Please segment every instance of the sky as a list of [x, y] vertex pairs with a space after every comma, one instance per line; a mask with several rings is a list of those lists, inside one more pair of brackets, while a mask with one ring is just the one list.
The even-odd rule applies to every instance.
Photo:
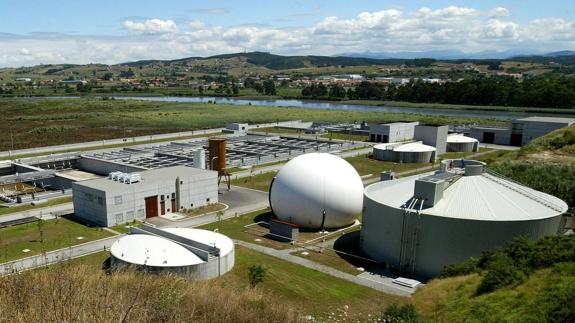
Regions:
[[383, 52], [461, 51], [467, 53], [487, 51], [526, 51], [542, 53], [559, 50], [575, 50], [575, 5], [572, 0], [517, 0], [501, 1], [483, 0], [393, 1], [335, 0], [277, 1], [244, 0], [240, 1], [106, 0], [89, 1], [85, 0], [0, 0], [0, 67], [12, 67], [61, 63], [100, 63], [111, 64], [144, 59], [171, 59], [248, 51], [263, 51], [284, 55], [335, 55], [344, 53]]

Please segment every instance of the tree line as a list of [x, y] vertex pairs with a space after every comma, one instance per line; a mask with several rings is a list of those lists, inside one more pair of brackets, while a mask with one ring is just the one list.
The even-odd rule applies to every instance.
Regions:
[[302, 98], [325, 99], [340, 99], [404, 101], [420, 103], [442, 103], [446, 104], [531, 107], [554, 108], [575, 108], [575, 78], [535, 79], [520, 81], [506, 77], [505, 78], [473, 79], [456, 82], [449, 82], [444, 84], [424, 82], [420, 80], [411, 80], [408, 84], [401, 86], [381, 84], [381, 83], [362, 82], [354, 88], [345, 89], [340, 85], [313, 84], [304, 88], [301, 93]]

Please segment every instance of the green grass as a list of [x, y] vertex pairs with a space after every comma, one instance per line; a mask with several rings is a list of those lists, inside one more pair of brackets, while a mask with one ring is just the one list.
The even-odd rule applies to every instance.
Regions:
[[[113, 235], [112, 234], [99, 228], [91, 228], [65, 218], [56, 219], [19, 225], [0, 229], [0, 260], [3, 262], [39, 254], [44, 251], [49, 251], [67, 247], [106, 237]], [[22, 252], [23, 248], [32, 250], [27, 253]], [[40, 227], [42, 231], [43, 242], [41, 239]], [[83, 237], [84, 239], [78, 241], [77, 237]]]
[[350, 157], [345, 159], [358, 171], [360, 175], [374, 174], [372, 175], [377, 176], [383, 171], [387, 171], [390, 170], [396, 172], [401, 172], [411, 170], [428, 166], [434, 166], [430, 163], [399, 163], [387, 161], [381, 161], [370, 158], [368, 155], [361, 155], [363, 156]]
[[[352, 120], [364, 120], [370, 122], [380, 123], [404, 120], [415, 120], [425, 123], [477, 123], [500, 124], [502, 121], [476, 118], [437, 116], [418, 114], [385, 113], [374, 111], [353, 111], [271, 107], [239, 106], [219, 104], [152, 102], [133, 100], [104, 100], [96, 98], [67, 99], [37, 99], [0, 99], [0, 112], [6, 116], [5, 122], [0, 123], [0, 133], [13, 134], [15, 149], [64, 144], [89, 141], [184, 131], [221, 127], [230, 121], [254, 123], [272, 122], [299, 119], [306, 121], [339, 122], [348, 122]], [[40, 134], [30, 133], [33, 128], [52, 126], [59, 130]], [[11, 140], [5, 140], [0, 143], [0, 150], [7, 150], [11, 148]]]
[[344, 307], [348, 306], [348, 319], [354, 318], [360, 321], [368, 320], [367, 313], [379, 313], [390, 303], [404, 302], [404, 298], [389, 295], [324, 274], [318, 271], [310, 269], [273, 257], [262, 254], [242, 247], [236, 246], [236, 263], [233, 271], [224, 277], [244, 286], [248, 285], [247, 274], [247, 267], [254, 265], [262, 265], [268, 270], [265, 280], [259, 287], [286, 301], [291, 302], [305, 313], [312, 313], [320, 317], [327, 317], [328, 313], [335, 312], [339, 314]]
[[573, 312], [573, 297], [575, 282], [575, 263], [570, 263], [571, 269], [567, 271], [554, 268], [539, 270], [533, 274], [524, 282], [518, 285], [500, 289], [496, 291], [478, 296], [475, 293], [481, 281], [481, 276], [477, 274], [450, 278], [433, 280], [415, 294], [412, 300], [424, 320], [435, 322], [549, 322], [555, 316], [555, 322], [563, 322], [565, 318], [558, 318], [556, 315], [562, 311], [566, 313]]
[[50, 199], [45, 203], [37, 205], [26, 204], [12, 207], [9, 208], [7, 207], [0, 208], [0, 216], [14, 213], [36, 209], [48, 207], [56, 205], [61, 204], [72, 202], [72, 197], [61, 197], [63, 198]]
[[143, 222], [137, 221], [132, 222], [134, 223], [130, 223], [122, 224], [111, 227], [109, 228], [117, 232], [122, 233], [128, 233], [129, 231], [129, 227], [140, 227], [142, 223]]
[[[269, 221], [272, 215], [271, 210], [261, 210], [224, 220], [220, 222], [214, 222], [200, 227], [198, 228], [209, 230], [218, 229], [219, 232], [231, 238], [253, 243], [259, 244], [277, 249], [282, 249], [291, 248], [290, 244], [267, 239], [257, 232], [254, 229], [266, 231], [268, 229], [256, 226], [250, 230], [245, 230], [244, 226], [262, 221]], [[255, 239], [260, 239], [262, 242], [256, 242]]]
[[366, 135], [360, 135], [354, 134], [350, 135], [350, 134], [339, 133], [329, 132], [330, 133], [322, 134], [320, 137], [322, 138], [338, 140], [355, 141], [368, 141], [369, 137]]
[[[476, 154], [476, 152], [447, 152], [439, 156], [439, 160], [452, 159], [457, 159], [467, 157]], [[488, 152], [494, 150], [488, 148], [480, 147], [478, 153]]]
[[357, 104], [361, 105], [384, 106], [429, 109], [444, 109], [463, 110], [486, 111], [498, 111], [542, 113], [574, 114], [573, 109], [549, 108], [520, 107], [500, 106], [489, 106], [467, 105], [432, 103], [418, 103], [412, 102], [392, 101], [370, 100], [345, 100], [343, 101], [335, 101], [332, 103], [341, 104]]
[[268, 192], [271, 181], [277, 173], [276, 171], [271, 171], [273, 172], [268, 172], [247, 177], [232, 180], [231, 184], [234, 185], [254, 189]]

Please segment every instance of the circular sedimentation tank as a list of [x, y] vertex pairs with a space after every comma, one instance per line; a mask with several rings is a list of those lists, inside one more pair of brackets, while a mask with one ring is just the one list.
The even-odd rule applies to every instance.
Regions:
[[448, 135], [446, 142], [447, 143], [446, 148], [447, 152], [471, 152], [475, 150], [478, 144], [478, 140], [474, 138], [469, 137], [462, 135]]
[[344, 227], [353, 223], [362, 210], [363, 200], [363, 184], [361, 178], [355, 169], [345, 160], [337, 156], [326, 153], [311, 153], [298, 156], [282, 167], [272, 182], [270, 190], [270, 205], [276, 217], [281, 220], [295, 224], [302, 228], [312, 230]]

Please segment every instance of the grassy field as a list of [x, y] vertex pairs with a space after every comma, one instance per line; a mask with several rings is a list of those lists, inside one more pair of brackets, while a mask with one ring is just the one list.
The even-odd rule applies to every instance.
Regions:
[[273, 171], [270, 172], [232, 180], [231, 184], [233, 185], [245, 187], [268, 192], [271, 181], [275, 176], [278, 172]]
[[72, 202], [72, 197], [63, 197], [49, 200], [45, 203], [38, 205], [33, 205], [29, 204], [16, 206], [10, 208], [6, 207], [0, 208], [0, 217], [3, 215], [12, 214], [12, 213], [25, 211], [42, 208], [48, 207], [60, 204]]
[[570, 114], [575, 114], [574, 109], [546, 108], [522, 107], [498, 106], [488, 106], [466, 105], [447, 104], [437, 103], [418, 103], [412, 102], [392, 101], [370, 100], [346, 100], [342, 101], [335, 101], [332, 103], [341, 104], [357, 104], [361, 105], [384, 106], [430, 109], [443, 109], [464, 110], [487, 111], [525, 112], [536, 113], [547, 113]]
[[[18, 149], [117, 138], [221, 127], [230, 121], [258, 123], [298, 119], [307, 121], [340, 122], [348, 122], [352, 120], [362, 120], [381, 123], [403, 120], [415, 120], [426, 123], [485, 123], [496, 124], [501, 122], [495, 120], [459, 117], [433, 116], [423, 114], [393, 114], [378, 112], [369, 112], [291, 108], [244, 106], [235, 106], [231, 105], [159, 102], [148, 102], [132, 100], [104, 100], [96, 98], [64, 99], [0, 99], [0, 111], [5, 117], [5, 122], [0, 123], [0, 133], [11, 134], [14, 140], [14, 149]], [[0, 141], [0, 150], [11, 150], [11, 140]]]
[[[0, 258], [2, 262], [13, 260], [39, 254], [44, 251], [49, 251], [67, 247], [110, 236], [113, 234], [98, 228], [91, 228], [68, 219], [64, 218], [60, 218], [52, 220], [40, 221], [33, 223], [19, 225], [0, 229]], [[24, 254], [23, 250], [28, 248], [30, 251]], [[79, 237], [83, 237], [83, 239], [76, 239]]]

